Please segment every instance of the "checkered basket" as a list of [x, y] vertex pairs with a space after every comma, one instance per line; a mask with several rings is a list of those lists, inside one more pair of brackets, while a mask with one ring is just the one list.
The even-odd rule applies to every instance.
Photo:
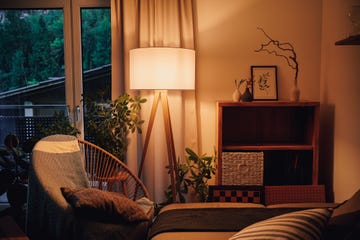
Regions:
[[259, 186], [263, 185], [263, 162], [264, 156], [263, 152], [222, 152], [222, 170], [221, 185], [255, 185]]

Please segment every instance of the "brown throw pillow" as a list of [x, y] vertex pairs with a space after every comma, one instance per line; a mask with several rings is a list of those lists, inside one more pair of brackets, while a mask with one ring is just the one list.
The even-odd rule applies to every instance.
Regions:
[[344, 202], [334, 209], [333, 214], [329, 220], [327, 228], [327, 234], [324, 239], [330, 240], [347, 239], [360, 239], [360, 196], [360, 190], [358, 190], [351, 198]]
[[97, 189], [91, 188], [83, 188], [73, 189], [65, 187], [61, 187], [61, 191], [63, 195], [69, 204], [74, 208], [75, 214], [78, 214], [79, 216], [94, 220], [109, 222], [131, 222], [149, 220], [148, 218], [141, 208], [133, 201], [122, 194], [114, 192], [108, 192]]
[[360, 189], [355, 193], [354, 192], [353, 196], [338, 207], [334, 209], [333, 214], [329, 221], [330, 226], [331, 225], [335, 225], [348, 227], [353, 225], [360, 221]]

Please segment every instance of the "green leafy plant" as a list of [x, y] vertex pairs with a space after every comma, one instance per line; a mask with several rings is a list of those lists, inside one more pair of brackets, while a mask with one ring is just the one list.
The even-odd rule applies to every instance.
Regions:
[[[178, 182], [176, 182], [176, 191], [178, 195], [180, 203], [181, 202], [182, 203], [186, 202], [185, 195], [186, 194], [188, 193], [189, 185], [185, 180], [187, 176], [187, 172], [182, 170], [181, 165], [182, 167], [182, 163], [180, 163], [180, 158], [177, 163], [178, 168], [177, 179]], [[166, 202], [165, 202], [160, 205], [166, 205], [173, 202], [173, 194], [172, 187], [170, 184], [165, 192], [166, 200], [167, 198]], [[170, 168], [168, 164], [166, 167], [168, 169], [168, 173], [170, 176]]]
[[[209, 190], [208, 182], [216, 172], [216, 166], [215, 168], [216, 158], [216, 154], [214, 150], [214, 155], [210, 156], [205, 154], [199, 155], [189, 148], [186, 148], [185, 151], [187, 154], [185, 157], [185, 162], [183, 163], [178, 162], [178, 182], [176, 183], [177, 193], [179, 194], [179, 198], [180, 202], [185, 202], [184, 194], [188, 193], [189, 187], [193, 188], [195, 193], [197, 197], [200, 202], [206, 202], [208, 198], [208, 188]], [[172, 198], [173, 194], [170, 185], [165, 193], [167, 199], [167, 203], [172, 202]]]
[[86, 113], [85, 126], [86, 136], [89, 136], [91, 141], [97, 145], [105, 149], [116, 156], [120, 159], [125, 159], [128, 142], [128, 134], [136, 131], [140, 133], [142, 132], [141, 127], [144, 121], [140, 119], [141, 104], [145, 103], [146, 99], [139, 96], [132, 97], [128, 94], [124, 94], [112, 101], [109, 100], [105, 101], [100, 101], [88, 98], [83, 99]]

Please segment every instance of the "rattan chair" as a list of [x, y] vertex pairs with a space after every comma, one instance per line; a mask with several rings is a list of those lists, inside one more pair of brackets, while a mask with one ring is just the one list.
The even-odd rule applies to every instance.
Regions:
[[121, 192], [131, 199], [136, 200], [144, 197], [149, 198], [149, 194], [146, 188], [139, 178], [129, 170], [129, 169], [125, 164], [112, 154], [96, 145], [87, 141], [78, 139], [80, 145], [80, 149], [83, 155], [85, 163], [85, 168], [89, 180], [90, 186], [96, 188], [107, 191]]

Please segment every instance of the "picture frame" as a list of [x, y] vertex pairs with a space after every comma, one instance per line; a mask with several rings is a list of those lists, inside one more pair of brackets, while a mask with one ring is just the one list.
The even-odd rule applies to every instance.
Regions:
[[277, 79], [277, 66], [251, 66], [252, 91], [253, 95], [253, 100], [278, 100]]

